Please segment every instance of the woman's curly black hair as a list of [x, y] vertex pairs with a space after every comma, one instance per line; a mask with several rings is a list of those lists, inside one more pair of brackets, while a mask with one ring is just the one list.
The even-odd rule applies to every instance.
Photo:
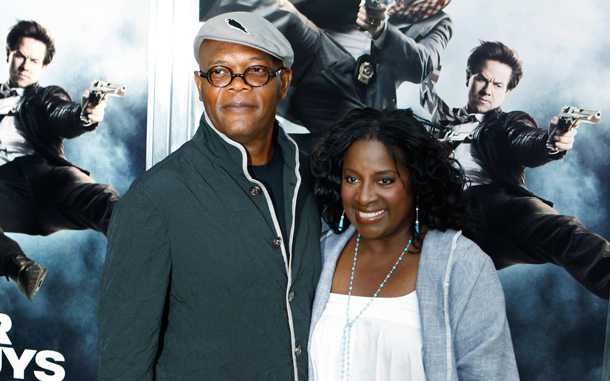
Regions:
[[[465, 176], [457, 161], [449, 157], [451, 150], [439, 142], [427, 131], [425, 126], [432, 127], [429, 122], [414, 115], [411, 109], [401, 110], [379, 110], [365, 108], [352, 110], [339, 122], [330, 128], [328, 137], [315, 147], [311, 155], [311, 170], [315, 179], [314, 192], [322, 217], [334, 232], [339, 233], [338, 224], [343, 211], [341, 196], [342, 170], [345, 154], [353, 143], [360, 140], [378, 140], [385, 145], [396, 163], [404, 165], [409, 171], [409, 185], [413, 195], [417, 197], [419, 205], [419, 221], [429, 228], [443, 231], [450, 229], [470, 231], [471, 219], [464, 190]], [[416, 235], [412, 224], [411, 229], [414, 236]]]

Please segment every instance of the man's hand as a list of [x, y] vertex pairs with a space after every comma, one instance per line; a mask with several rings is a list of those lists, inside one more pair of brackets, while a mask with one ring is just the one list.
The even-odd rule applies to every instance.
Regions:
[[[572, 148], [574, 141], [574, 137], [577, 133], [577, 128], [573, 128], [563, 133], [559, 133], [554, 136], [555, 146], [559, 151], [566, 151]], [[558, 116], [554, 116], [552, 120], [549, 127], [549, 131], [554, 130], [557, 126], [559, 120]]]
[[359, 11], [357, 17], [356, 24], [362, 29], [369, 32], [374, 40], [380, 37], [383, 31], [384, 26], [386, 17], [385, 11], [373, 11], [365, 9], [365, 4], [364, 0], [362, 0], [359, 6]]
[[[86, 110], [85, 108], [85, 113], [87, 117], [92, 123], [90, 124], [99, 123], [103, 120], [104, 116], [104, 110], [106, 106], [106, 102], [107, 101], [103, 100], [98, 103], [94, 105], [90, 103], [88, 104]], [[89, 97], [89, 90], [85, 90], [83, 94], [82, 103], [80, 104], [84, 105]]]

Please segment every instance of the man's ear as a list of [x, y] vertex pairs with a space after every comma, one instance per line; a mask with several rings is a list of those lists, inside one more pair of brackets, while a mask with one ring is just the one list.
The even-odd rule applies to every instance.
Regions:
[[292, 77], [292, 70], [290, 69], [282, 69], [281, 74], [280, 72], [281, 86], [280, 99], [284, 99], [286, 96]]
[[202, 83], [202, 79], [199, 75], [198, 71], [194, 71], [194, 77], [198, 90], [199, 95], [199, 99], [202, 103], [203, 102], [202, 89], [201, 90]]

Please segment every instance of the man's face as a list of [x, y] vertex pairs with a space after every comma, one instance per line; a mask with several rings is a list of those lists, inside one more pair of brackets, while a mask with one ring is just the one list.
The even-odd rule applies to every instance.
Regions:
[[467, 83], [468, 89], [468, 100], [467, 111], [470, 113], [485, 113], [499, 107], [502, 103], [505, 97], [510, 91], [507, 87], [512, 74], [512, 70], [510, 66], [495, 60], [487, 60], [479, 73], [475, 73], [469, 78]]
[[19, 43], [17, 49], [10, 52], [8, 59], [9, 67], [9, 83], [11, 87], [26, 87], [38, 81], [43, 69], [47, 66], [42, 64], [46, 53], [46, 45], [41, 41], [28, 37], [23, 37]]
[[[275, 119], [276, 107], [279, 100], [285, 97], [291, 78], [291, 73], [290, 69], [283, 69], [280, 75], [270, 78], [268, 83], [261, 87], [253, 87], [246, 84], [242, 78], [236, 76], [229, 85], [223, 88], [214, 87], [204, 78], [195, 73], [195, 78], [199, 91], [200, 98], [211, 121], [216, 128], [231, 139], [246, 146], [271, 138]], [[281, 66], [281, 61], [266, 53], [250, 47], [233, 43], [210, 40], [204, 40], [201, 46], [199, 54], [201, 71], [206, 72], [212, 67], [219, 65], [229, 67], [234, 74], [243, 74], [247, 68], [256, 65], [261, 65], [273, 72], [277, 71]]]

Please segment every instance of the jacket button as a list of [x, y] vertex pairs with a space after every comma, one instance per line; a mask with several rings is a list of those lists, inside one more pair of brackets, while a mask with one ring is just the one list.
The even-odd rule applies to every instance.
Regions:
[[252, 186], [249, 191], [250, 191], [251, 195], [255, 196], [260, 195], [262, 191], [260, 187], [257, 185], [253, 186]]
[[282, 241], [280, 237], [276, 237], [273, 241], [273, 246], [277, 248], [281, 246], [281, 243]]
[[291, 302], [293, 301], [295, 295], [294, 291], [291, 290], [289, 293], [288, 297], [288, 301]]
[[302, 348], [301, 345], [298, 345], [294, 350], [296, 356], [298, 357], [300, 356], [302, 352]]

